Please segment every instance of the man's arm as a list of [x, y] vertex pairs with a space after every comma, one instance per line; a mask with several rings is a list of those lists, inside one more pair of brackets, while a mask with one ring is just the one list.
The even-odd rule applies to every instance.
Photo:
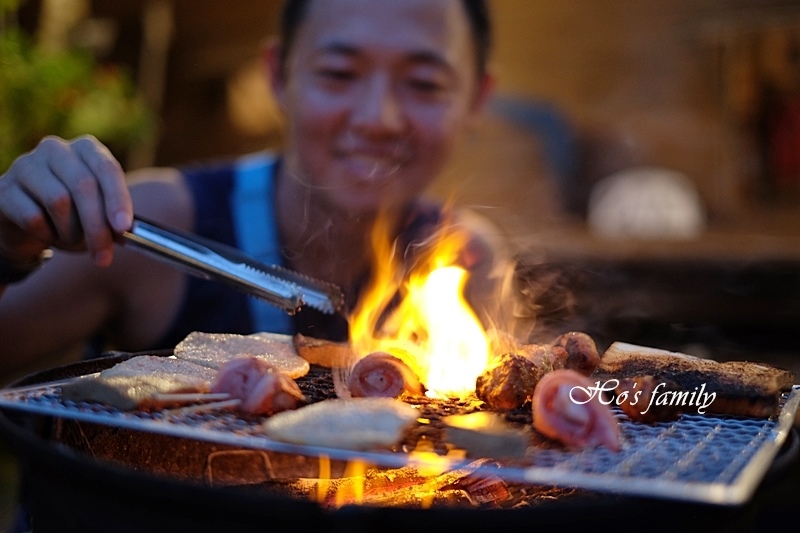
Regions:
[[[193, 216], [191, 202], [180, 175], [174, 170], [142, 170], [129, 180], [106, 176], [102, 178], [84, 168], [83, 185], [73, 189], [64, 183], [66, 170], [60, 164], [74, 165], [76, 158], [88, 157], [79, 150], [90, 150], [96, 141], [84, 138], [83, 142], [51, 140], [18, 160], [0, 180], [0, 253], [5, 261], [23, 263], [47, 248], [56, 248], [53, 258], [23, 280], [0, 287], [0, 374], [5, 375], [47, 364], [51, 357], [103, 330], [112, 330], [122, 342], [134, 347], [153, 342], [176, 310], [182, 287], [182, 277], [179, 273], [144, 256], [113, 245], [116, 234], [129, 227], [134, 204], [138, 214], [190, 229]], [[95, 206], [86, 206], [87, 199], [76, 192], [89, 189]], [[109, 220], [123, 212], [124, 224]], [[107, 151], [100, 145], [97, 149], [102, 157]]]

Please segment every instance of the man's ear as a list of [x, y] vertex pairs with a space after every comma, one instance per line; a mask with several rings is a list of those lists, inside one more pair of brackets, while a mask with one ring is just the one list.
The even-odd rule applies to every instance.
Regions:
[[479, 114], [486, 108], [487, 104], [494, 92], [496, 84], [496, 78], [493, 73], [487, 71], [482, 75], [478, 81], [474, 100], [472, 110], [474, 114]]
[[283, 109], [284, 103], [286, 84], [286, 67], [283, 63], [282, 50], [282, 46], [277, 39], [272, 39], [263, 45], [261, 55], [264, 68], [271, 89], [274, 97], [279, 106]]

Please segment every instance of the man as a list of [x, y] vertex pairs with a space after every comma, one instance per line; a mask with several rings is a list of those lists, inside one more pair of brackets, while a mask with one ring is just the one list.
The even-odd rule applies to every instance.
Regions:
[[[131, 226], [133, 214], [240, 246], [252, 227], [261, 228], [248, 240], [264, 244], [259, 257], [341, 286], [353, 306], [370, 272], [369, 234], [379, 214], [388, 218], [389, 237], [406, 246], [425, 238], [441, 219], [441, 208], [420, 198], [426, 187], [442, 172], [461, 137], [481, 110], [493, 86], [486, 65], [490, 35], [485, 2], [466, 0], [290, 0], [282, 17], [281, 42], [264, 50], [264, 61], [287, 125], [285, 150], [278, 156], [260, 155], [217, 168], [147, 169], [126, 174], [107, 149], [90, 136], [69, 141], [47, 137], [33, 151], [18, 158], [0, 179], [0, 360], [4, 375], [25, 367], [47, 364], [49, 356], [88, 339], [100, 339], [128, 351], [171, 347], [191, 330], [246, 332], [257, 330], [300, 331], [331, 339], [346, 336], [346, 324], [304, 311], [296, 320], [257, 311], [244, 297], [186, 276], [143, 255], [115, 245], [118, 234]], [[464, 258], [479, 277], [488, 277], [495, 257], [487, 239], [475, 230]], [[259, 208], [243, 211], [240, 199], [252, 185]], [[55, 247], [54, 257], [41, 268], [42, 254]]]

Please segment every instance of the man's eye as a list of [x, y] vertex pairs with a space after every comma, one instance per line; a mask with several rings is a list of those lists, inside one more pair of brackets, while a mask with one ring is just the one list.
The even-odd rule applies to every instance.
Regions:
[[426, 79], [411, 79], [409, 82], [409, 86], [415, 90], [426, 93], [433, 93], [442, 91], [444, 88], [442, 84], [438, 82]]
[[355, 77], [355, 73], [353, 71], [345, 69], [329, 69], [319, 69], [318, 72], [319, 75], [324, 78], [336, 81], [345, 81], [353, 79]]

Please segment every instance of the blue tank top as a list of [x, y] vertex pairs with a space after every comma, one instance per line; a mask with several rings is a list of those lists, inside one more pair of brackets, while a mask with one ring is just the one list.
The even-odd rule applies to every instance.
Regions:
[[[274, 177], [279, 161], [269, 153], [258, 153], [220, 164], [184, 168], [182, 173], [191, 193], [195, 208], [195, 226], [193, 230], [197, 234], [238, 248], [267, 264], [282, 264], [274, 206]], [[268, 331], [291, 334], [295, 329], [292, 318], [281, 310], [220, 283], [188, 275], [186, 291], [175, 321], [158, 343], [162, 348], [172, 347], [192, 331], [247, 334], [256, 331]]]

